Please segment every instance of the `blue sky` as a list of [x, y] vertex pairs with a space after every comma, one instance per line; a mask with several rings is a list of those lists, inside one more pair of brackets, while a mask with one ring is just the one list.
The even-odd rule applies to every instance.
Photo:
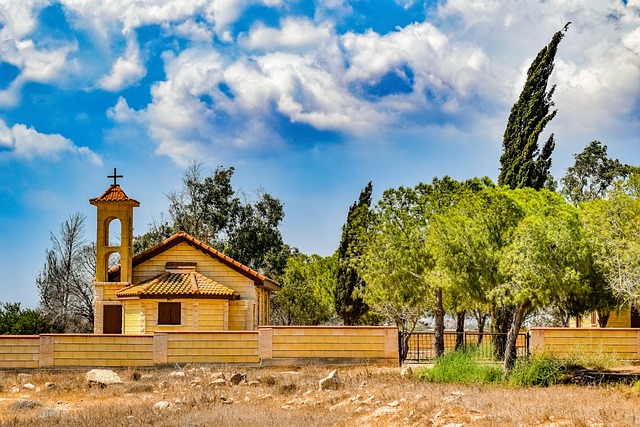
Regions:
[[286, 217], [281, 229], [286, 242], [306, 253], [330, 254], [336, 249], [348, 208], [368, 181], [373, 181], [375, 198], [388, 187], [409, 186], [447, 174], [459, 180], [484, 175], [497, 179], [502, 137], [508, 114], [522, 87], [527, 68], [538, 51], [570, 20], [571, 26], [558, 51], [553, 79], [558, 114], [547, 128], [557, 136], [552, 173], [560, 179], [578, 151], [595, 138], [608, 145], [610, 154], [629, 164], [640, 165], [640, 0], [546, 1], [451, 0], [447, 1], [379, 0], [71, 0], [0, 0], [0, 270], [0, 300], [37, 307], [36, 278], [43, 265], [45, 249], [51, 247], [50, 232], [58, 233], [60, 224], [76, 211], [87, 215], [86, 239], [95, 239], [95, 211], [87, 199], [98, 196], [110, 185], [107, 177], [117, 166], [125, 193], [142, 203], [135, 211], [135, 234], [140, 234], [167, 209], [166, 193], [179, 187], [183, 169], [193, 161], [205, 161], [205, 172], [219, 165], [236, 167], [233, 185], [250, 195], [262, 187], [284, 202]]

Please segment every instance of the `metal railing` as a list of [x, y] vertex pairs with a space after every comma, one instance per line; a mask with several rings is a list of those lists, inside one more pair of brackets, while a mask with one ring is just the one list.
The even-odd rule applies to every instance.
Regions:
[[[478, 357], [490, 360], [495, 360], [495, 354], [504, 354], [504, 346], [506, 342], [506, 334], [484, 332], [480, 335], [478, 331], [466, 331], [462, 332], [450, 331], [444, 331], [444, 346], [445, 352], [456, 349], [456, 344], [459, 340], [462, 349], [474, 349]], [[399, 358], [400, 364], [405, 362], [416, 363], [429, 363], [436, 357], [434, 346], [435, 335], [434, 331], [420, 331], [411, 333], [399, 332]], [[516, 342], [516, 357], [525, 357], [529, 355], [529, 346], [530, 336], [528, 332], [523, 332], [518, 335]]]

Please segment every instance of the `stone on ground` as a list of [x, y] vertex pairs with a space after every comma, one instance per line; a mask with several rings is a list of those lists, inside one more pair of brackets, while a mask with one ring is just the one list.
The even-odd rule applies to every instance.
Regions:
[[90, 386], [94, 386], [105, 387], [112, 384], [121, 384], [122, 381], [118, 375], [114, 371], [103, 369], [93, 369], [85, 374], [85, 380]]
[[333, 370], [326, 378], [319, 380], [319, 390], [328, 390], [335, 389], [340, 385], [340, 379], [337, 370]]

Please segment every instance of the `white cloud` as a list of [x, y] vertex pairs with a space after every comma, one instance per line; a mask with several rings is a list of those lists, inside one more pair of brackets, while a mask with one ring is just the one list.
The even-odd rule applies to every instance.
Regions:
[[317, 25], [307, 19], [295, 18], [284, 18], [281, 23], [281, 28], [270, 28], [261, 23], [259, 23], [252, 28], [248, 35], [239, 38], [238, 43], [243, 47], [250, 50], [256, 50], [277, 51], [285, 49], [290, 50], [300, 50], [317, 49], [327, 43], [333, 36], [332, 34], [333, 30], [328, 22]]
[[208, 26], [201, 22], [196, 22], [192, 19], [187, 19], [187, 20], [175, 26], [171, 31], [174, 34], [178, 36], [183, 37], [195, 42], [211, 42], [213, 39], [213, 34]]
[[43, 158], [53, 160], [57, 160], [60, 154], [67, 152], [73, 153], [85, 158], [93, 164], [98, 166], [102, 165], [101, 158], [87, 147], [78, 147], [70, 140], [58, 134], [45, 134], [37, 132], [36, 130], [23, 124], [16, 124], [9, 128], [5, 122], [0, 119], [0, 145], [9, 151], [12, 156], [29, 160], [36, 158]]
[[[48, 0], [4, 0], [0, 5], [0, 23], [3, 27], [0, 33], [4, 36], [9, 35], [13, 38], [20, 39], [26, 36], [33, 31], [37, 24], [36, 14], [51, 2]], [[6, 40], [3, 36], [2, 41]]]
[[465, 98], [476, 92], [488, 92], [496, 89], [482, 86], [489, 80], [485, 75], [489, 70], [489, 61], [481, 48], [470, 44], [449, 39], [447, 35], [430, 23], [425, 22], [412, 24], [385, 35], [380, 35], [370, 30], [362, 34], [348, 33], [342, 36], [342, 41], [348, 56], [349, 68], [345, 77], [350, 81], [362, 81], [374, 84], [387, 73], [397, 71], [404, 66], [408, 66], [415, 75], [414, 91], [420, 92], [426, 88], [440, 92], [445, 92], [457, 97]]
[[29, 37], [38, 25], [37, 16], [43, 8], [49, 5], [50, 1], [26, 0], [5, 0], [0, 6], [0, 60], [18, 68], [19, 74], [5, 91], [0, 92], [0, 105], [12, 105], [17, 102], [19, 93], [24, 84], [28, 82], [50, 83], [56, 81], [72, 67], [67, 61], [69, 54], [77, 50], [77, 45], [73, 43], [54, 43], [52, 47], [36, 46], [34, 40]]
[[113, 92], [118, 91], [127, 86], [140, 80], [146, 74], [146, 70], [141, 61], [139, 48], [137, 42], [130, 37], [127, 42], [127, 47], [125, 55], [117, 59], [113, 66], [110, 74], [102, 78], [98, 83], [102, 89]]

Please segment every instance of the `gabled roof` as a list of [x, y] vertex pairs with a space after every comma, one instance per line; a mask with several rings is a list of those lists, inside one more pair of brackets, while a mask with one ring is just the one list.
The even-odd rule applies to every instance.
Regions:
[[141, 204], [136, 200], [128, 197], [121, 188], [119, 184], [112, 184], [100, 197], [88, 199], [93, 206], [97, 203], [108, 202], [125, 202], [138, 206]]
[[154, 277], [134, 286], [128, 286], [115, 292], [117, 298], [188, 298], [192, 297], [201, 298], [227, 299], [232, 300], [239, 298], [239, 293], [229, 288], [194, 271], [177, 273], [171, 272], [166, 272]]
[[[153, 258], [171, 248], [181, 243], [185, 243], [205, 254], [215, 259], [239, 273], [252, 280], [255, 285], [269, 288], [277, 291], [281, 286], [271, 279], [260, 273], [229, 257], [207, 244], [198, 240], [186, 233], [181, 231], [166, 239], [160, 243], [134, 256], [132, 260], [132, 269], [139, 265]], [[109, 271], [110, 275], [119, 272], [120, 267], [119, 265]]]

